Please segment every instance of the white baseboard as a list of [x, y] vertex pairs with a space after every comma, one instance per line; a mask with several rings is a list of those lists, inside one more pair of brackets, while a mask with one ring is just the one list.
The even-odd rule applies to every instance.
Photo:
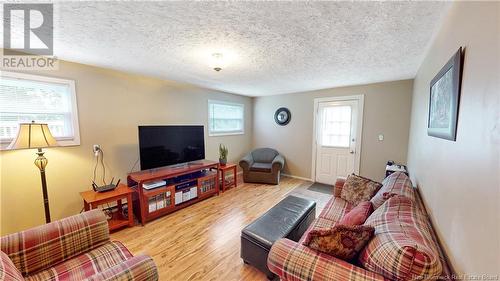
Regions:
[[[307, 181], [311, 181], [312, 182], [313, 180], [309, 178], [301, 177], [288, 174], [282, 173], [281, 174], [282, 176], [298, 179]], [[237, 173], [238, 177], [244, 173], [241, 171]]]
[[281, 175], [288, 177], [289, 177], [293, 178], [307, 181], [312, 181], [310, 182], [314, 181], [310, 178], [301, 177], [288, 174], [282, 173]]

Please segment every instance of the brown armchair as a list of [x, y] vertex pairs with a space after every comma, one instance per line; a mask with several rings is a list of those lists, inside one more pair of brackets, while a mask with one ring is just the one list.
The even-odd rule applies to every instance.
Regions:
[[243, 170], [243, 178], [244, 182], [260, 183], [279, 184], [281, 170], [283, 169], [285, 162], [284, 157], [276, 150], [269, 148], [258, 148], [246, 155], [239, 163], [240, 166]]

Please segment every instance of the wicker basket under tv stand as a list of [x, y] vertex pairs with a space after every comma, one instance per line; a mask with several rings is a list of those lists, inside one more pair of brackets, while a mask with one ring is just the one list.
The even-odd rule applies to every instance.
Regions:
[[[176, 211], [191, 205], [215, 195], [219, 194], [219, 177], [218, 162], [207, 160], [192, 161], [180, 166], [170, 166], [153, 169], [130, 173], [127, 177], [128, 186], [134, 188], [136, 191], [133, 202], [134, 206], [133, 211], [143, 226], [147, 222], [162, 216]], [[175, 198], [176, 186], [186, 183], [196, 181], [197, 197], [188, 201], [175, 205]], [[164, 186], [148, 190], [143, 188], [143, 184], [154, 180], [165, 180], [169, 182], [166, 186]], [[153, 210], [150, 207], [151, 200], [157, 200], [153, 202], [164, 202], [156, 204], [163, 207]], [[189, 179], [181, 180], [179, 178], [191, 176]]]

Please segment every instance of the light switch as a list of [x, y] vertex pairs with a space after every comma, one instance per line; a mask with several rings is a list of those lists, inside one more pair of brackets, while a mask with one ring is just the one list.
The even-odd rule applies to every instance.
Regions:
[[384, 139], [384, 135], [383, 134], [379, 134], [378, 136], [378, 140], [381, 141], [385, 140]]

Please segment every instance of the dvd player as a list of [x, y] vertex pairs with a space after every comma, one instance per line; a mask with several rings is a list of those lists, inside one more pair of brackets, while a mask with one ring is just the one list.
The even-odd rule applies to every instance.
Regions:
[[148, 190], [164, 186], [166, 185], [166, 182], [163, 180], [156, 180], [158, 181], [153, 181], [145, 183], [143, 183], [143, 188]]

